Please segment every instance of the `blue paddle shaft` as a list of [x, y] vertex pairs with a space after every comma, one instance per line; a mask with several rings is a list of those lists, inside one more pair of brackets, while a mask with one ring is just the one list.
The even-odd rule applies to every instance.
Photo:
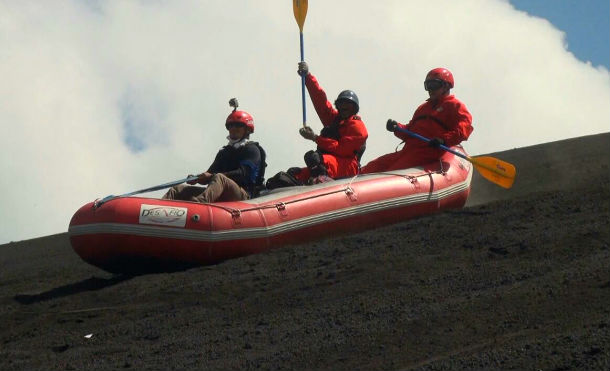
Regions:
[[[305, 90], [305, 76], [301, 76], [301, 81], [302, 103], [302, 108], [303, 124], [305, 127], [306, 123], [306, 111]], [[301, 62], [305, 61], [304, 60], [304, 45], [303, 34], [304, 33], [300, 32], [300, 48]]]
[[131, 196], [136, 194], [150, 192], [159, 190], [167, 188], [181, 184], [185, 182], [196, 180], [199, 176], [191, 176], [186, 178], [170, 182], [155, 186], [135, 191], [116, 196], [112, 195], [107, 196], [102, 199], [95, 202], [95, 207], [98, 207], [107, 202], [114, 199], [118, 198]]

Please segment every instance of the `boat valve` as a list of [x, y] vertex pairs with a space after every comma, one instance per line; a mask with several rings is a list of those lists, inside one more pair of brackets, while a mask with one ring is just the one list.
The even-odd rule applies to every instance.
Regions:
[[200, 216], [198, 214], [194, 214], [193, 216], [192, 214], [191, 220], [194, 222], [198, 222], [200, 220]]

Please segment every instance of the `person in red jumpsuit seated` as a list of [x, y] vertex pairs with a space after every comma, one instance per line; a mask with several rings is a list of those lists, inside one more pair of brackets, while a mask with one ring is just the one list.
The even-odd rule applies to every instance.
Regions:
[[[371, 161], [361, 169], [361, 173], [371, 173], [410, 168], [434, 161], [440, 158], [444, 152], [438, 145], [442, 145], [449, 147], [456, 145], [468, 139], [473, 130], [471, 123], [473, 118], [464, 104], [454, 96], [450, 94], [450, 89], [454, 87], [454, 79], [452, 73], [447, 68], [435, 68], [428, 73], [424, 82], [424, 86], [429, 95], [429, 99], [418, 107], [409, 123], [405, 125], [391, 119], [387, 120], [386, 129], [405, 142], [401, 151], [383, 155]], [[408, 135], [396, 129], [402, 128], [431, 139], [429, 143]]]
[[360, 159], [364, 151], [368, 133], [364, 123], [358, 114], [359, 108], [359, 101], [357, 95], [352, 90], [345, 90], [340, 93], [334, 103], [334, 108], [315, 76], [310, 73], [306, 62], [299, 62], [298, 67], [298, 74], [305, 77], [306, 86], [317, 113], [324, 127], [319, 135], [315, 134], [312, 128], [307, 125], [299, 130], [301, 136], [316, 143], [318, 149], [309, 151], [304, 156], [307, 167], [303, 168], [291, 168], [287, 171], [298, 180], [305, 183], [311, 182], [316, 183], [316, 179], [347, 177], [358, 174], [360, 167]]

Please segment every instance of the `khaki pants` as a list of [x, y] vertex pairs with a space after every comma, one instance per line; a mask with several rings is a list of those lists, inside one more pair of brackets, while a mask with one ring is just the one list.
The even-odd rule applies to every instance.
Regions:
[[247, 192], [231, 179], [222, 174], [214, 174], [210, 180], [206, 188], [183, 184], [170, 188], [166, 194], [162, 198], [164, 199], [193, 201], [203, 203], [210, 203], [218, 201], [233, 201], [246, 200], [249, 196]]

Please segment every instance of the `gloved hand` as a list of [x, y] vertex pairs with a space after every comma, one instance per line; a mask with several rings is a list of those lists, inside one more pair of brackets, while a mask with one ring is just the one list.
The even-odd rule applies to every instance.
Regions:
[[[193, 185], [197, 184], [198, 180], [199, 179], [193, 179], [195, 180], [187, 181], [187, 184]], [[190, 174], [186, 177], [189, 178], [193, 177], [196, 175]]]
[[304, 138], [310, 140], [315, 141], [317, 136], [314, 132], [312, 128], [308, 126], [305, 126], [299, 129], [299, 131], [300, 135]]
[[398, 125], [397, 121], [396, 121], [392, 119], [388, 119], [388, 120], [386, 124], [386, 129], [391, 132], [394, 132], [396, 129]]
[[428, 142], [429, 146], [437, 148], [441, 145], [444, 145], [444, 140], [440, 138], [435, 138], [437, 137], [433, 138]]
[[309, 70], [308, 65], [306, 62], [303, 61], [298, 63], [298, 68], [297, 73], [301, 76], [306, 76], [309, 74]]
[[[205, 172], [198, 175], [197, 174], [197, 179], [190, 181], [186, 183], [192, 185], [198, 184], [202, 184], [203, 185], [208, 184], [213, 174], [212, 174], [208, 172]], [[187, 177], [191, 177], [194, 175], [190, 175]]]

